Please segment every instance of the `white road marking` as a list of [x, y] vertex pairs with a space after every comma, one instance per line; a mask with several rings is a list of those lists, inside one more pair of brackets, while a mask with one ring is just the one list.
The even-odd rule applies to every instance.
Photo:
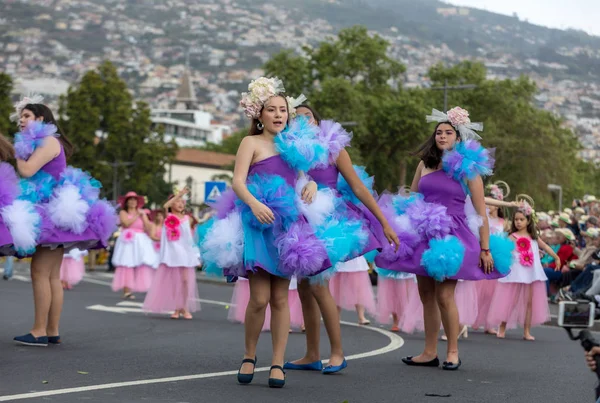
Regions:
[[[28, 399], [93, 391], [111, 389], [185, 381], [236, 375], [238, 370], [236, 370], [179, 376], [102, 384], [35, 392], [26, 393], [11, 395], [0, 396], [0, 402]], [[347, 326], [359, 327], [363, 329], [377, 332], [387, 337], [390, 341], [388, 345], [378, 349], [348, 356], [346, 356], [346, 360], [355, 360], [385, 354], [396, 350], [402, 347], [404, 343], [403, 338], [396, 334], [380, 328], [360, 326], [355, 323], [341, 321], [340, 323]], [[134, 312], [141, 312], [140, 307], [143, 303], [127, 301], [122, 301], [117, 304], [117, 307], [106, 307], [99, 305], [104, 310], [119, 313], [126, 313], [118, 311]], [[230, 305], [228, 302], [200, 299], [199, 301], [205, 303], [226, 306]], [[271, 367], [256, 368], [255, 372], [263, 372], [268, 371]], [[329, 360], [323, 360], [325, 364]], [[93, 306], [87, 309], [92, 309]]]

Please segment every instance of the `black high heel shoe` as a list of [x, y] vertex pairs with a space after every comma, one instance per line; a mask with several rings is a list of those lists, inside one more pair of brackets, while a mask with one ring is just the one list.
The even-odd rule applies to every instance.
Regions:
[[277, 369], [281, 371], [284, 375], [284, 379], [278, 379], [269, 377], [268, 382], [269, 387], [272, 388], [282, 388], [285, 384], [285, 376], [286, 378], [285, 372], [281, 366], [277, 365], [273, 365], [270, 369], [270, 373], [273, 369]]
[[256, 366], [257, 360], [256, 356], [255, 359], [243, 359], [242, 363], [242, 367], [244, 363], [249, 363], [253, 364], [254, 368], [253, 367], [253, 372], [249, 374], [244, 374], [240, 373], [241, 369], [238, 371], [237, 377], [238, 383], [243, 384], [249, 384], [252, 382], [254, 374], [254, 369]]

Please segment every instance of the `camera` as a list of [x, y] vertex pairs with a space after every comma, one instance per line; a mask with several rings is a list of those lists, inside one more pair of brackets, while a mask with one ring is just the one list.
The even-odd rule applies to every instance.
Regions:
[[[589, 351], [594, 347], [600, 346], [588, 329], [594, 326], [595, 310], [595, 303], [579, 299], [579, 301], [561, 301], [559, 304], [558, 325], [564, 328], [567, 332], [572, 340], [580, 340], [581, 344], [585, 351]], [[596, 375], [600, 381], [600, 355], [596, 355], [594, 358], [596, 362]], [[600, 398], [600, 382], [596, 389], [596, 399]], [[577, 335], [573, 335], [573, 329], [581, 329]]]

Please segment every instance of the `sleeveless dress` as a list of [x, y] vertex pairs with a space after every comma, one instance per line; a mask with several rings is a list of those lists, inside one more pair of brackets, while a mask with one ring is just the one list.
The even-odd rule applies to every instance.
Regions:
[[[115, 274], [113, 278], [112, 287], [113, 291], [117, 291], [126, 287], [136, 292], [147, 292], [151, 286], [154, 274], [154, 270], [158, 265], [159, 255], [155, 250], [150, 237], [145, 233], [143, 219], [138, 216], [135, 221], [128, 227], [123, 229], [116, 241], [114, 253], [112, 259], [112, 263], [115, 268]], [[132, 219], [133, 215], [127, 214], [128, 219]]]
[[[160, 313], [169, 313], [178, 309], [184, 309], [190, 312], [200, 311], [199, 295], [196, 277], [196, 267], [200, 265], [197, 249], [194, 242], [189, 218], [186, 214], [182, 219], [170, 213], [165, 220], [161, 235], [160, 264], [153, 281], [144, 301], [143, 308], [145, 312]], [[167, 233], [172, 230], [175, 235]]]
[[532, 309], [531, 326], [541, 325], [550, 320], [550, 314], [546, 288], [547, 277], [541, 263], [538, 241], [530, 239], [529, 253], [533, 258], [531, 266], [523, 265], [520, 260], [519, 251], [515, 251], [515, 259], [509, 275], [499, 280], [491, 301], [487, 321], [488, 326], [497, 326], [506, 321], [508, 329], [524, 325], [529, 298], [532, 302]]
[[[59, 155], [50, 161], [31, 177], [20, 179], [20, 193], [17, 200], [10, 206], [3, 209], [2, 215], [10, 230], [17, 255], [21, 257], [34, 255], [37, 246], [53, 248], [62, 247], [67, 251], [76, 248], [81, 250], [105, 248], [116, 226], [117, 220], [114, 207], [105, 200], [99, 198], [101, 184], [87, 173], [67, 165], [64, 150], [61, 143]], [[42, 144], [46, 137], [56, 136], [56, 129], [54, 125], [31, 121], [23, 131], [15, 135], [15, 149], [17, 158], [28, 160], [38, 146]]]
[[467, 213], [474, 210], [468, 194], [467, 181], [478, 176], [490, 175], [493, 162], [487, 150], [473, 140], [458, 143], [454, 150], [445, 153], [442, 159], [442, 169], [420, 177], [418, 185], [419, 193], [414, 193], [408, 196], [398, 195], [383, 195], [379, 201], [380, 207], [399, 237], [401, 244], [397, 252], [391, 251], [386, 244], [383, 252], [376, 257], [377, 266], [390, 270], [406, 272], [433, 278], [437, 281], [454, 280], [469, 280], [473, 281], [495, 279], [505, 276], [510, 270], [514, 243], [505, 236], [494, 234], [490, 236], [490, 248], [495, 265], [494, 270], [487, 274], [479, 265], [480, 248], [478, 228], [482, 220], [478, 220]]

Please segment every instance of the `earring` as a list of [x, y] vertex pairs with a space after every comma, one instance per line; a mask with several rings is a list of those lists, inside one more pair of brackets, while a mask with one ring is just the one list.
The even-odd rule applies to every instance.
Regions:
[[265, 128], [264, 127], [263, 123], [259, 121], [256, 126], [258, 130], [262, 130], [261, 131]]

